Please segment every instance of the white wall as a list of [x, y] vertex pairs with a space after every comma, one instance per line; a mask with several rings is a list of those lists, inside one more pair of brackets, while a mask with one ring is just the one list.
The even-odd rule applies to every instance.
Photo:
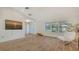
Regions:
[[[63, 20], [66, 20], [74, 24], [79, 23], [79, 17], [78, 16], [79, 16], [79, 14], [78, 14], [79, 12], [77, 10], [75, 10], [75, 8], [72, 9], [66, 9], [66, 8], [65, 9], [64, 8], [63, 9], [62, 8], [57, 8], [55, 12], [55, 9], [53, 7], [54, 11], [51, 11], [52, 14], [52, 17], [49, 17], [47, 19], [43, 19], [41, 17], [36, 20], [36, 30], [37, 30], [37, 32], [42, 33], [43, 35], [46, 35], [46, 36], [52, 36], [53, 37], [53, 36], [56, 36], [59, 37], [59, 36], [62, 36], [60, 39], [65, 40], [65, 41], [70, 41], [71, 39], [74, 39], [75, 37], [73, 38], [72, 36], [74, 35], [74, 31], [73, 34], [70, 35], [70, 34], [68, 35], [68, 33], [54, 33], [54, 32], [47, 32], [45, 31], [45, 24], [46, 22], [53, 22], [53, 21], [63, 21]], [[67, 35], [65, 35], [65, 37], [63, 36], [63, 34], [67, 34]], [[72, 37], [71, 39], [68, 39], [69, 38]], [[49, 9], [48, 12], [50, 12]], [[67, 35], [69, 36], [67, 37]], [[57, 11], [57, 10], [59, 10]], [[42, 15], [42, 14], [41, 14]], [[41, 19], [40, 18], [41, 18]], [[66, 38], [65, 37], [66, 37]], [[67, 39], [66, 39], [67, 38]]]
[[[46, 36], [57, 37], [62, 40], [65, 41], [71, 41], [75, 39], [75, 34], [77, 33], [73, 32], [63, 32], [65, 33], [57, 32], [59, 33], [53, 32], [46, 32], [45, 29], [45, 22], [47, 21], [37, 21], [36, 24], [37, 22], [36, 27], [37, 33], [41, 33]], [[49, 21], [50, 21], [50, 20], [49, 19]], [[53, 22], [53, 21], [52, 20], [52, 22]]]
[[[24, 22], [26, 19], [26, 17], [24, 15], [25, 15], [26, 12], [26, 14], [30, 13], [34, 14], [30, 17], [33, 18], [35, 19], [34, 24], [35, 22], [35, 28], [36, 28], [34, 33], [38, 33], [39, 32], [45, 35], [50, 36], [59, 35], [63, 35], [63, 33], [59, 33], [45, 32], [45, 23], [48, 22], [58, 21], [67, 20], [75, 24], [75, 23], [79, 23], [79, 10], [76, 10], [79, 8], [55, 8], [51, 7], [53, 8], [34, 8], [27, 11], [25, 10], [23, 14], [25, 14], [23, 15], [21, 14], [23, 13], [16, 12], [18, 11], [11, 9], [13, 8], [0, 8], [0, 42], [5, 41], [6, 41], [19, 38], [24, 36], [25, 34], [25, 26]], [[7, 19], [21, 21], [23, 22], [23, 30], [5, 30], [5, 19]], [[65, 40], [67, 40], [66, 38]]]
[[[25, 36], [25, 22], [24, 22], [26, 18], [25, 18], [18, 12], [10, 8], [0, 8], [0, 42], [2, 42], [15, 39], [21, 38]], [[5, 19], [14, 20], [23, 22], [23, 29], [21, 30], [5, 30]]]
[[[62, 40], [65, 41], [71, 41], [75, 39], [75, 34], [77, 33], [73, 32], [67, 32], [63, 33], [59, 32], [46, 32], [45, 29], [45, 23], [48, 22], [54, 22], [50, 20], [46, 21], [43, 21], [39, 20], [37, 21], [36, 22], [36, 27], [37, 33], [41, 33], [46, 36], [57, 37]], [[78, 21], [74, 19], [75, 20], [74, 23], [72, 19], [71, 21], [73, 24], [75, 23], [78, 23]], [[62, 21], [61, 19], [60, 21]], [[55, 20], [54, 19], [54, 21], [55, 21]], [[69, 20], [69, 22], [70, 22], [70, 21]]]
[[[33, 18], [35, 20], [35, 24], [37, 25], [35, 27], [36, 27], [36, 30], [35, 31], [36, 31], [36, 33], [42, 33], [43, 35], [46, 35], [46, 36], [57, 36], [57, 37], [60, 37], [61, 36], [63, 37], [63, 34], [67, 39], [62, 38], [62, 40], [67, 40], [67, 41], [70, 40], [70, 39], [67, 38], [69, 38], [72, 37], [71, 39], [73, 38], [72, 36], [74, 35], [74, 32], [73, 32], [73, 35], [70, 35], [70, 33], [69, 34], [68, 33], [54, 33], [54, 32], [47, 32], [45, 31], [45, 24], [46, 22], [53, 22], [53, 21], [63, 21], [63, 20], [66, 20], [72, 23], [75, 24], [75, 23], [79, 23], [79, 8], [73, 8], [73, 7], [31, 7], [28, 10], [26, 10], [25, 9], [21, 7], [21, 8], [14, 8], [22, 12], [22, 13], [26, 14], [29, 17]], [[31, 13], [33, 15], [29, 16], [28, 14]], [[69, 35], [67, 36], [67, 35]], [[70, 35], [70, 36], [69, 36]]]

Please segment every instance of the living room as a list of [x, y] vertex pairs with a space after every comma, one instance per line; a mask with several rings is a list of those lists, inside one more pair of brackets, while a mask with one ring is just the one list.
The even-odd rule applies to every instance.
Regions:
[[[79, 38], [78, 34], [79, 34], [78, 32], [79, 28], [78, 28], [79, 23], [78, 18], [79, 20], [78, 14], [79, 16], [79, 8], [77, 7], [0, 7], [0, 50], [26, 50], [26, 51], [28, 50], [33, 51], [33, 50], [35, 51], [40, 50], [49, 51], [53, 50], [51, 51], [56, 51], [61, 50], [59, 51], [68, 50], [72, 51], [74, 50], [78, 50], [78, 38]], [[23, 42], [24, 47], [20, 46], [23, 45], [19, 43]], [[13, 46], [13, 45], [15, 42], [18, 43]], [[21, 48], [17, 48], [19, 45], [20, 47]], [[53, 40], [55, 42], [50, 42]], [[27, 42], [24, 41], [26, 39]], [[26, 47], [27, 46], [28, 48], [23, 48]], [[59, 46], [62, 45], [62, 47]], [[18, 40], [20, 39], [21, 41]], [[44, 46], [41, 45], [43, 44]], [[54, 44], [55, 46], [52, 45]], [[57, 48], [55, 47], [58, 46]], [[29, 45], [30, 47], [28, 47]], [[31, 40], [32, 39], [34, 40]], [[25, 42], [25, 45], [24, 43]], [[37, 42], [39, 43], [36, 43]], [[10, 45], [12, 46], [9, 46]]]

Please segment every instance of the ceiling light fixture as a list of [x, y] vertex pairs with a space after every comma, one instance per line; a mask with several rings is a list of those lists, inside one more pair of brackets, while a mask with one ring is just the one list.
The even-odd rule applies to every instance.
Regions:
[[27, 19], [26, 22], [28, 23], [32, 21]]
[[25, 7], [25, 9], [29, 9], [29, 7]]
[[27, 14], [30, 16], [32, 16], [32, 14], [30, 13]]

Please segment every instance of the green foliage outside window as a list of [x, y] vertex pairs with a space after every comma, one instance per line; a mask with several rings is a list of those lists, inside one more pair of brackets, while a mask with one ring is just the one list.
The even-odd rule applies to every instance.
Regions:
[[63, 22], [49, 22], [45, 24], [45, 30], [48, 32], [70, 32], [72, 29], [72, 24], [71, 23]]

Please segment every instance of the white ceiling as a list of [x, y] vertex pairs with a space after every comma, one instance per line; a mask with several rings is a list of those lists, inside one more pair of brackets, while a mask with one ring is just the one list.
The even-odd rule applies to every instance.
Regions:
[[[59, 18], [60, 19], [73, 17], [71, 18], [78, 18], [79, 20], [79, 8], [77, 7], [30, 7], [29, 9], [25, 9], [25, 7], [14, 7], [14, 9], [20, 11], [18, 12], [22, 12], [22, 13], [30, 18], [35, 19], [41, 20], [50, 19], [55, 19]], [[31, 16], [27, 15], [29, 14], [33, 14]]]

